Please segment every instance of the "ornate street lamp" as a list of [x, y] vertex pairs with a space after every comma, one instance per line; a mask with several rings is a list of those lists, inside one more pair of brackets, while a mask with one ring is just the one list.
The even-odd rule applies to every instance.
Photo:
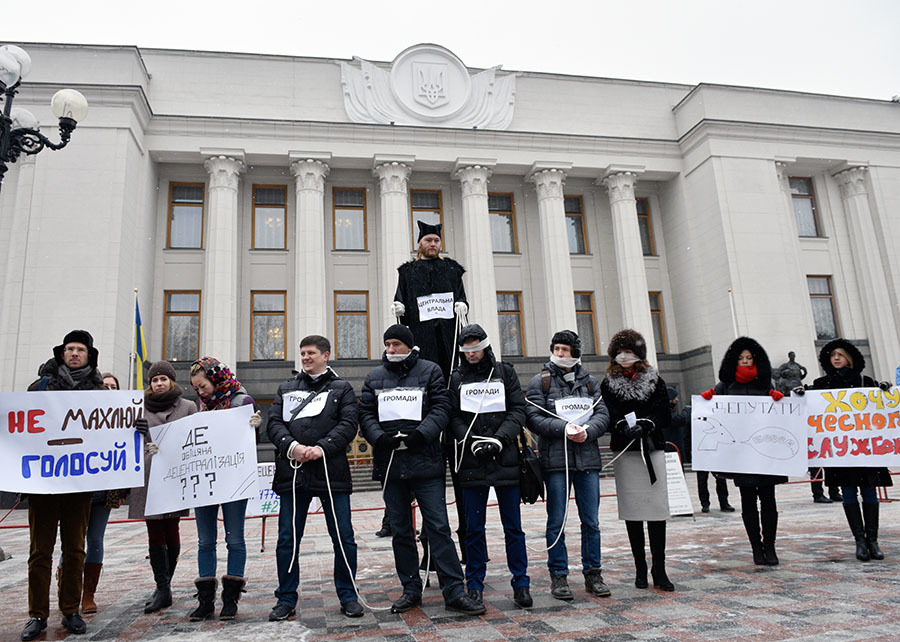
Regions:
[[71, 89], [60, 90], [51, 98], [51, 108], [54, 114], [59, 119], [60, 143], [54, 143], [40, 133], [38, 120], [28, 110], [12, 107], [13, 101], [21, 82], [31, 69], [31, 57], [21, 48], [14, 45], [5, 45], [0, 48], [0, 92], [2, 92], [3, 110], [0, 120], [0, 188], [9, 163], [14, 163], [22, 153], [31, 155], [39, 153], [46, 147], [56, 151], [66, 146], [77, 123], [86, 117], [88, 109], [87, 99], [79, 92]]

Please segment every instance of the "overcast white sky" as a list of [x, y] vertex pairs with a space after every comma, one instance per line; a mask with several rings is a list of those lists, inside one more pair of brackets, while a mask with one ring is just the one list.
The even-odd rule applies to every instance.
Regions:
[[728, 1], [698, 0], [536, 1], [458, 0], [438, 3], [427, 0], [252, 0], [248, 2], [180, 0], [67, 2], [43, 0], [25, 21], [6, 15], [0, 22], [0, 41], [58, 42], [280, 54], [389, 61], [409, 45], [428, 41], [448, 47], [470, 67], [504, 66], [508, 70], [535, 71], [694, 84], [701, 82], [776, 88], [889, 100], [900, 91], [900, 0], [760, 0]]

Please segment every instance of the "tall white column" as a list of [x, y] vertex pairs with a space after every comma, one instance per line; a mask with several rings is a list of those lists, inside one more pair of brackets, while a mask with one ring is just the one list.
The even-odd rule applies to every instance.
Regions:
[[[396, 290], [398, 276], [397, 267], [410, 259], [411, 235], [410, 223], [409, 180], [412, 171], [409, 164], [393, 161], [379, 164], [374, 168], [373, 173], [379, 180], [380, 202], [380, 218], [379, 223], [381, 248], [380, 257], [380, 297], [382, 326], [374, 329], [372, 334], [377, 346], [381, 345], [380, 339], [385, 329], [396, 322], [389, 309]], [[373, 318], [380, 318], [373, 314]]]
[[653, 326], [649, 303], [648, 288], [634, 192], [634, 187], [638, 177], [635, 172], [625, 171], [610, 174], [602, 179], [602, 184], [607, 188], [610, 204], [623, 324], [625, 328], [633, 329], [641, 333], [647, 342], [647, 359], [652, 365], [657, 366]]
[[872, 356], [872, 372], [876, 378], [893, 380], [894, 369], [900, 361], [900, 341], [894, 315], [889, 300], [889, 290], [885, 273], [887, 269], [881, 258], [880, 246], [869, 203], [866, 177], [867, 167], [855, 167], [836, 174], [847, 222], [858, 286], [862, 302], [867, 335]]
[[232, 369], [236, 369], [237, 347], [238, 303], [240, 299], [239, 263], [238, 191], [240, 175], [244, 170], [244, 164], [241, 160], [224, 156], [215, 156], [205, 161], [204, 165], [209, 174], [208, 203], [204, 285], [202, 302], [201, 353], [214, 357], [225, 363]]
[[454, 177], [460, 181], [462, 193], [464, 240], [464, 266], [467, 271], [466, 290], [470, 311], [468, 317], [471, 322], [480, 324], [490, 339], [495, 356], [501, 359], [501, 344], [499, 332], [495, 276], [491, 235], [490, 216], [488, 206], [488, 182], [492, 172], [489, 168], [481, 165], [462, 166], [454, 172]]
[[[0, 391], [13, 391], [18, 388], [15, 382], [16, 372], [23, 369], [18, 368], [18, 347], [20, 343], [20, 328], [28, 239], [34, 183], [34, 176], [36, 156], [25, 154], [17, 162], [17, 176], [15, 196], [5, 264], [4, 283], [0, 285], [2, 289], [2, 305], [0, 305]], [[30, 368], [24, 378], [33, 379], [34, 373]]]
[[295, 346], [295, 363], [297, 371], [302, 369], [299, 352], [299, 340], [303, 337], [312, 334], [327, 336], [328, 323], [326, 317], [327, 306], [324, 195], [325, 180], [330, 170], [328, 165], [318, 160], [308, 159], [291, 163], [291, 169], [295, 179], [296, 213], [295, 274], [295, 315], [297, 327]]
[[[563, 189], [566, 176], [565, 172], [559, 169], [539, 169], [531, 174], [529, 180], [535, 184], [538, 202], [538, 213], [541, 235], [541, 255], [547, 316], [550, 335], [565, 328], [577, 332], [573, 279], [572, 275], [565, 215]], [[544, 343], [549, 344], [549, 335]]]

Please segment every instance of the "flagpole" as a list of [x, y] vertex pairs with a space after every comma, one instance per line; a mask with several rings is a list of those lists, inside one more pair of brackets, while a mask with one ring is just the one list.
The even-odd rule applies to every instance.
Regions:
[[129, 389], [133, 390], [137, 388], [133, 378], [135, 369], [135, 363], [138, 335], [137, 336], [138, 329], [136, 323], [136, 316], [138, 292], [138, 288], [134, 288], [134, 293], [132, 309], [132, 314], [133, 318], [131, 324], [133, 328], [132, 332], [133, 336], [132, 350], [130, 351], [129, 358], [129, 366], [128, 383]]

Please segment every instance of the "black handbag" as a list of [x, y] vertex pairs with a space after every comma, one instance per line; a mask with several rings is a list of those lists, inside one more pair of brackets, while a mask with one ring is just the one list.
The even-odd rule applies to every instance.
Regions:
[[524, 433], [520, 431], [519, 438], [521, 446], [519, 465], [519, 477], [521, 501], [526, 504], [535, 504], [539, 498], [544, 498], [545, 495], [541, 468], [538, 456], [524, 437]]

